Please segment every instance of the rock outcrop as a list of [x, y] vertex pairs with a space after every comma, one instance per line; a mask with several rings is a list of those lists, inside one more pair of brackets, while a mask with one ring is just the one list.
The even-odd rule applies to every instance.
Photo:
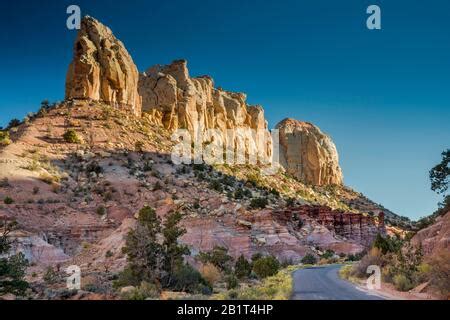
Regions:
[[280, 164], [291, 174], [301, 181], [315, 185], [323, 185], [336, 184], [341, 185], [343, 181], [342, 171], [339, 165], [338, 154], [335, 145], [329, 136], [321, 132], [319, 128], [310, 123], [298, 121], [293, 119], [285, 119], [275, 127], [279, 130], [280, 142]]
[[[370, 245], [378, 234], [386, 235], [384, 217], [384, 213], [380, 212], [377, 216], [364, 215], [359, 213], [345, 212], [334, 210], [326, 206], [314, 206], [305, 205], [294, 207], [283, 210], [276, 213], [277, 218], [287, 221], [302, 221], [302, 223], [314, 221], [333, 233], [333, 237], [339, 237], [343, 240], [348, 241], [367, 247]], [[324, 242], [317, 233], [310, 236], [310, 241], [315, 244], [329, 244], [337, 241], [329, 236]]]
[[139, 86], [139, 91], [143, 101], [143, 111], [148, 113], [155, 123], [160, 125], [171, 131], [178, 129], [187, 129], [192, 135], [204, 132], [209, 129], [216, 129], [218, 133], [214, 138], [208, 137], [203, 137], [203, 143], [216, 139], [215, 142], [236, 149], [241, 144], [245, 144], [245, 154], [257, 155], [262, 159], [268, 159], [271, 153], [271, 140], [264, 114], [263, 108], [259, 106], [249, 106], [246, 102], [246, 94], [231, 92], [214, 87], [213, 79], [207, 75], [195, 78], [190, 78], [186, 60], [179, 60], [165, 66], [157, 65], [150, 68], [140, 77]]
[[98, 101], [103, 101], [115, 106], [129, 109], [137, 116], [141, 116], [141, 99], [137, 91], [139, 73], [131, 57], [121, 41], [115, 38], [111, 30], [93, 18], [89, 17], [85, 17], [82, 21], [80, 30], [77, 37], [74, 48], [74, 58], [68, 69], [66, 81], [66, 99], [88, 99]]
[[448, 213], [442, 216], [437, 218], [435, 223], [428, 227], [417, 232], [417, 233], [411, 240], [412, 244], [416, 246], [421, 245], [425, 256], [432, 256], [437, 253], [441, 251], [450, 251], [450, 211]]

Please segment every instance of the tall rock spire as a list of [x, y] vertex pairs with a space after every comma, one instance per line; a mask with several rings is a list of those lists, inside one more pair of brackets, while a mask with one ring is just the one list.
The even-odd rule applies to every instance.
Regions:
[[116, 106], [130, 109], [135, 115], [140, 116], [141, 112], [141, 98], [137, 91], [139, 76], [137, 68], [128, 52], [121, 41], [116, 38], [110, 29], [102, 24], [94, 18], [86, 16], [82, 19], [81, 27], [74, 45], [74, 56], [67, 73], [66, 84], [66, 99], [89, 99], [99, 101], [103, 101]]

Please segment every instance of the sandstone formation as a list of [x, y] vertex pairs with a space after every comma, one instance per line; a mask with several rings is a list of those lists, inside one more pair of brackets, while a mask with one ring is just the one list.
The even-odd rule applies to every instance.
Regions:
[[82, 21], [80, 30], [77, 37], [74, 47], [74, 55], [73, 60], [68, 69], [66, 83], [66, 99], [86, 99], [106, 102], [118, 107], [130, 109], [135, 115], [140, 116], [141, 110], [141, 99], [137, 90], [139, 75], [138, 71], [131, 57], [121, 41], [115, 38], [110, 29], [91, 17], [85, 17]]
[[214, 87], [213, 79], [208, 76], [190, 78], [186, 60], [179, 60], [165, 66], [157, 65], [150, 68], [140, 77], [139, 86], [139, 92], [142, 97], [143, 105], [143, 111], [148, 113], [156, 124], [160, 125], [171, 131], [178, 129], [186, 129], [192, 134], [204, 133], [207, 129], [216, 129], [218, 134], [213, 137], [203, 137], [203, 142], [213, 142], [236, 149], [241, 144], [245, 144], [245, 154], [257, 155], [262, 159], [267, 159], [271, 153], [271, 141], [262, 107], [258, 106], [249, 106], [246, 102], [246, 94], [226, 91]]
[[432, 256], [437, 253], [441, 251], [450, 251], [450, 212], [441, 217], [437, 218], [435, 223], [428, 227], [417, 232], [417, 234], [412, 238], [411, 243], [417, 246], [422, 245], [423, 253], [427, 256]]
[[329, 136], [321, 132], [319, 128], [310, 123], [298, 121], [293, 119], [285, 119], [275, 127], [279, 130], [280, 142], [280, 164], [285, 168], [287, 172], [304, 182], [315, 185], [325, 185], [334, 184], [341, 185], [343, 181], [342, 171], [339, 165], [338, 154], [335, 145]]
[[[332, 232], [334, 236], [338, 236], [343, 240], [349, 241], [366, 247], [370, 246], [377, 234], [386, 234], [384, 218], [384, 214], [382, 211], [377, 217], [356, 213], [334, 210], [326, 206], [316, 206], [302, 205], [304, 206], [293, 207], [277, 212], [276, 216], [280, 219], [287, 221], [295, 220], [304, 222], [307, 221], [312, 221], [316, 222], [327, 229]], [[310, 240], [314, 243], [326, 243], [337, 242], [331, 238], [324, 241], [311, 235]]]

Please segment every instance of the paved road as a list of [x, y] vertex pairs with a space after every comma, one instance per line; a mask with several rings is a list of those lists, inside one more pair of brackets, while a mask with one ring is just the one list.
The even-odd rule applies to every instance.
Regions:
[[292, 299], [297, 300], [383, 300], [383, 298], [374, 294], [362, 290], [350, 283], [339, 278], [338, 273], [339, 269], [343, 266], [339, 265], [331, 265], [333, 266], [312, 267], [298, 270], [294, 274], [294, 291]]

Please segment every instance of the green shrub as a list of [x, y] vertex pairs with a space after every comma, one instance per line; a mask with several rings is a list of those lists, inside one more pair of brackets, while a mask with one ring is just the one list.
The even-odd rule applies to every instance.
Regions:
[[301, 263], [306, 264], [316, 264], [317, 262], [317, 258], [312, 254], [308, 254], [306, 255], [302, 258]]
[[238, 278], [242, 279], [243, 278], [247, 278], [251, 273], [251, 269], [252, 271], [251, 265], [243, 255], [241, 255], [237, 260], [235, 264], [235, 274]]
[[228, 271], [230, 268], [230, 262], [232, 261], [232, 257], [228, 255], [228, 249], [224, 247], [219, 246], [215, 246], [212, 251], [206, 253], [202, 252], [199, 254], [199, 258], [202, 263], [207, 264], [205, 263], [210, 263], [214, 265], [223, 271]]
[[250, 207], [252, 209], [261, 209], [265, 208], [268, 204], [268, 200], [265, 198], [255, 198], [251, 200]]
[[23, 295], [29, 286], [29, 284], [25, 281], [26, 269], [28, 266], [28, 262], [22, 252], [11, 256], [9, 255], [13, 241], [10, 239], [9, 234], [17, 225], [16, 223], [6, 223], [2, 226], [3, 230], [0, 234], [0, 296], [10, 293], [17, 295]]
[[395, 237], [390, 237], [388, 236], [384, 237], [377, 233], [377, 237], [374, 241], [372, 246], [381, 250], [382, 254], [385, 254], [391, 252], [397, 252], [401, 249], [403, 244], [402, 240]]
[[11, 142], [10, 138], [9, 133], [8, 131], [0, 131], [0, 146], [5, 146], [10, 144]]
[[154, 284], [143, 281], [139, 286], [135, 288], [130, 291], [126, 292], [121, 295], [121, 298], [127, 300], [139, 300], [154, 299], [159, 298], [160, 294], [159, 290], [158, 289]]
[[344, 265], [339, 271], [339, 276], [343, 279], [349, 279], [351, 275], [352, 271], [352, 266], [350, 265]]
[[107, 213], [107, 209], [103, 206], [99, 206], [96, 211], [97, 214], [101, 216], [105, 215]]
[[210, 285], [202, 276], [199, 271], [198, 271], [188, 264], [184, 264], [178, 267], [177, 267], [173, 275], [171, 284], [171, 288], [176, 291], [180, 291], [192, 293], [205, 293], [205, 287], [210, 287]]
[[239, 284], [238, 280], [236, 276], [231, 274], [232, 275], [228, 275], [226, 279], [227, 289], [229, 290], [237, 288], [239, 285]]
[[57, 281], [58, 283], [58, 274], [52, 267], [48, 267], [43, 277], [43, 281], [44, 280], [46, 284], [55, 284]]
[[8, 205], [11, 204], [15, 203], [14, 202], [14, 200], [10, 197], [8, 196], [4, 198], [4, 203]]
[[221, 183], [217, 180], [212, 180], [209, 185], [210, 188], [214, 190], [219, 192], [223, 192], [223, 187]]
[[218, 294], [217, 298], [222, 300], [227, 299], [254, 300], [288, 300], [292, 294], [292, 287], [293, 283], [292, 278], [292, 273], [295, 269], [290, 267], [282, 270], [275, 275], [264, 279], [261, 284], [255, 286], [247, 287], [242, 286], [241, 289], [233, 289], [224, 294]]
[[334, 257], [335, 253], [333, 250], [329, 250], [329, 249], [325, 251], [326, 252], [322, 254], [321, 257], [323, 259], [329, 259], [333, 257]]
[[273, 256], [267, 256], [261, 258], [257, 260], [253, 263], [253, 270], [258, 277], [260, 278], [264, 278], [275, 275], [278, 271], [280, 268], [280, 264], [278, 260]]
[[238, 188], [234, 193], [234, 198], [237, 199], [243, 199], [244, 195], [244, 193], [242, 189], [243, 188]]
[[72, 143], [77, 144], [81, 143], [81, 140], [76, 131], [72, 129], [70, 129], [66, 131], [63, 136], [64, 141], [68, 143]]
[[406, 275], [402, 274], [398, 274], [394, 276], [393, 281], [395, 286], [397, 290], [402, 291], [408, 291], [414, 288], [414, 284], [412, 282]]
[[16, 119], [12, 119], [9, 123], [7, 128], [9, 129], [17, 127], [21, 124], [21, 121], [15, 118]]
[[86, 173], [90, 174], [91, 173], [93, 172], [97, 174], [103, 173], [103, 169], [98, 162], [94, 160], [95, 161], [90, 162], [86, 167]]

